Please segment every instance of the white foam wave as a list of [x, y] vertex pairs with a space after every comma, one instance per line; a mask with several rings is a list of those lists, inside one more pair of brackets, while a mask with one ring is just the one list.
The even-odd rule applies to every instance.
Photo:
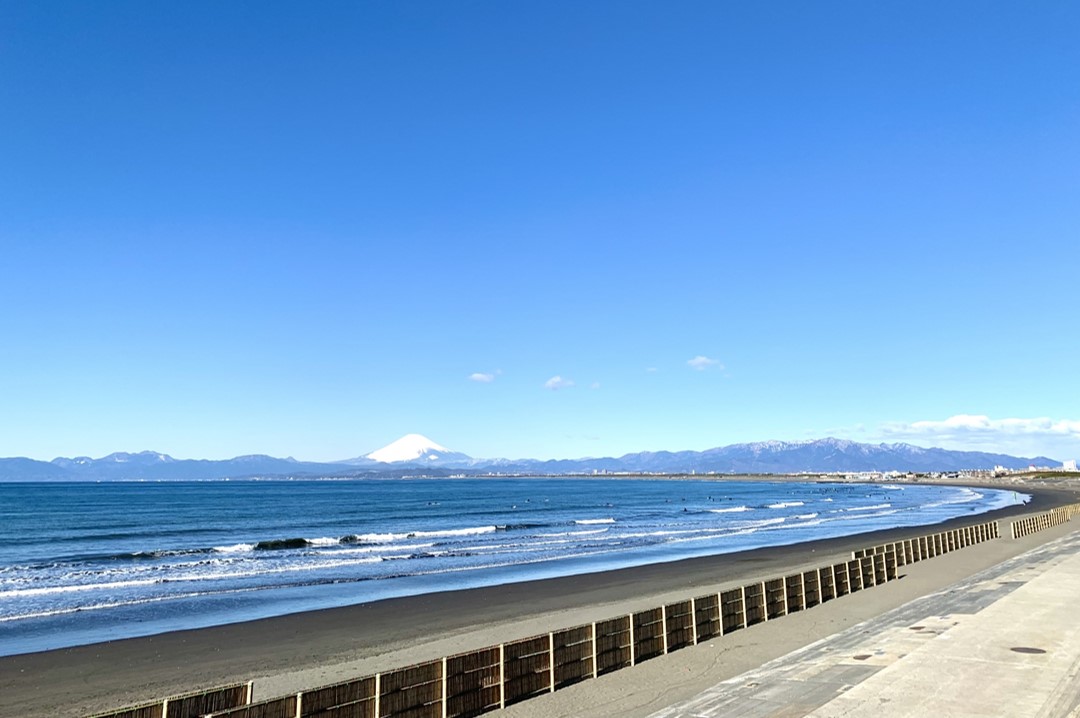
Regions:
[[601, 534], [609, 531], [608, 527], [599, 529], [583, 530], [575, 531], [540, 534], [537, 535], [538, 538], [557, 537], [564, 536], [581, 536]]
[[768, 505], [768, 508], [773, 509], [779, 509], [793, 507], [803, 506], [805, 502], [799, 501], [789, 501], [787, 502], [780, 502], [773, 504]]
[[585, 519], [575, 520], [574, 523], [578, 525], [612, 524], [617, 521], [613, 518], [603, 518], [599, 519]]
[[885, 504], [880, 504], [862, 507], [855, 507], [844, 509], [841, 511], [850, 513], [851, 512], [870, 511], [889, 508], [891, 507], [891, 503], [883, 503]]
[[486, 534], [497, 531], [497, 527], [493, 525], [488, 526], [472, 527], [457, 529], [444, 529], [440, 530], [378, 533], [359, 534], [350, 537], [350, 543], [363, 543], [367, 544], [390, 543], [397, 541], [419, 538], [455, 537]]
[[379, 555], [374, 557], [356, 558], [345, 560], [331, 560], [307, 564], [290, 564], [273, 568], [259, 568], [255, 570], [232, 572], [223, 572], [215, 574], [202, 574], [170, 578], [170, 582], [189, 581], [198, 581], [224, 579], [250, 578], [264, 575], [311, 571], [352, 566], [358, 564], [377, 563], [383, 560]]
[[362, 554], [376, 554], [388, 551], [411, 550], [421, 549], [433, 547], [435, 543], [419, 543], [417, 544], [387, 545], [364, 546], [352, 548], [347, 548], [336, 550], [330, 553], [324, 552], [312, 552], [312, 555], [333, 555], [331, 556]]
[[698, 529], [676, 530], [662, 530], [643, 532], [626, 533], [617, 537], [618, 539], [635, 538], [662, 537], [707, 533], [717, 534], [722, 533], [725, 529], [714, 529]]
[[[385, 559], [381, 555], [343, 560], [331, 560], [301, 564], [290, 564], [271, 568], [261, 567], [245, 570], [182, 574], [150, 579], [92, 583], [24, 589], [16, 589], [0, 592], [0, 599], [12, 599], [55, 594], [96, 591], [108, 591], [139, 586], [174, 584], [186, 582], [249, 578], [266, 575], [319, 570], [352, 566], [357, 564], [376, 563]], [[244, 564], [250, 565], [251, 561]]]
[[436, 537], [447, 537], [477, 535], [492, 533], [497, 531], [497, 527], [493, 525], [489, 526], [475, 527], [469, 528], [411, 532], [407, 537], [421, 537], [425, 538]]
[[925, 504], [920, 508], [938, 508], [945, 506], [967, 503], [979, 500], [983, 498], [983, 494], [969, 488], [965, 487], [961, 489], [959, 496]]
[[177, 600], [200, 597], [214, 594], [246, 592], [260, 590], [266, 587], [249, 587], [219, 591], [182, 593], [138, 599], [69, 607], [5, 616], [0, 616], [0, 623], [28, 619], [48, 617], [73, 613], [155, 603], [172, 600]]
[[880, 510], [873, 513], [863, 512], [859, 512], [849, 515], [839, 515], [831, 517], [828, 521], [863, 521], [900, 513], [900, 509], [891, 509], [887, 510]]
[[397, 540], [407, 538], [409, 534], [381, 533], [369, 533], [354, 536], [354, 540], [359, 543], [388, 543]]
[[736, 525], [740, 529], [752, 529], [781, 524], [788, 520], [786, 517], [780, 517], [778, 518], [766, 519], [755, 521], [741, 522]]
[[253, 551], [256, 545], [252, 543], [239, 543], [237, 544], [213, 547], [215, 552], [224, 553], [236, 553], [249, 551]]
[[709, 509], [709, 512], [714, 513], [720, 514], [725, 513], [744, 512], [753, 510], [749, 507], [745, 506], [739, 506], [735, 507], [719, 509]]
[[36, 596], [96, 590], [112, 590], [137, 586], [151, 585], [162, 582], [160, 579], [142, 579], [135, 580], [90, 584], [82, 584], [23, 589], [16, 589], [0, 592], [0, 599]]

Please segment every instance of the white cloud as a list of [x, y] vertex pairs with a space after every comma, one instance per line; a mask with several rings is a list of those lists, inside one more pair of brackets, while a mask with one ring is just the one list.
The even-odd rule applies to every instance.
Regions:
[[951, 448], [999, 451], [1009, 453], [1020, 451], [1031, 454], [1042, 453], [1052, 456], [1067, 456], [1068, 452], [1080, 449], [1080, 421], [1042, 417], [1034, 418], [1005, 418], [995, 419], [985, 415], [959, 414], [940, 420], [926, 420], [907, 423], [888, 423], [881, 426], [880, 433], [885, 439], [909, 440]]
[[654, 373], [658, 372], [658, 368], [656, 367], [650, 367], [646, 368], [646, 373]]
[[589, 388], [595, 390], [600, 388], [600, 386], [601, 386], [599, 382], [592, 382]]
[[492, 383], [495, 379], [495, 373], [487, 373], [477, 372], [472, 374], [468, 377], [470, 381], [481, 383]]
[[557, 374], [545, 382], [544, 387], [550, 390], [557, 390], [572, 387], [575, 385], [573, 381], [569, 379], [565, 379]]
[[687, 361], [687, 365], [698, 371], [703, 371], [711, 367], [716, 367], [720, 369], [724, 368], [722, 364], [717, 360], [701, 355], [699, 355]]

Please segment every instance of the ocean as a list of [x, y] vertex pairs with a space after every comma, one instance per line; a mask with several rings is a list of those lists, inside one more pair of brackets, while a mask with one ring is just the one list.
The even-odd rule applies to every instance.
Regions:
[[945, 486], [690, 480], [509, 478], [493, 479], [160, 482], [156, 483], [0, 484], [0, 655], [11, 655], [423, 593], [590, 572], [906, 526], [929, 525], [1023, 502], [1029, 497], [1010, 491]]

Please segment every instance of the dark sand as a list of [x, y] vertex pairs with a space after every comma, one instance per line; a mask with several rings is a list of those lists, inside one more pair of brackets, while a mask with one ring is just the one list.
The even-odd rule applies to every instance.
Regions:
[[[850, 550], [966, 525], [1039, 512], [1080, 499], [1075, 491], [998, 485], [1033, 494], [1030, 504], [927, 527], [881, 531], [849, 537], [590, 574], [388, 600], [215, 627], [0, 658], [0, 716], [79, 716], [225, 683], [255, 679], [255, 700], [267, 698], [565, 627], [609, 617], [849, 558]], [[861, 620], [928, 591], [937, 590], [977, 570], [1072, 530], [1069, 524], [1017, 542], [1007, 538], [1008, 522], [1002, 522], [1002, 538], [904, 568], [920, 580], [893, 582], [723, 639], [729, 649], [746, 644], [728, 669], [746, 664], [745, 670]], [[556, 715], [558, 702], [579, 697], [565, 715], [583, 715], [590, 698], [598, 715], [609, 715], [609, 700], [626, 700], [642, 680], [679, 655], [695, 653], [689, 649], [506, 710], [508, 715]], [[686, 691], [716, 675], [702, 668], [680, 683]], [[659, 699], [621, 705], [613, 715], [639, 712]], [[661, 690], [659, 700], [678, 700], [678, 695]], [[670, 674], [651, 678], [671, 685]]]

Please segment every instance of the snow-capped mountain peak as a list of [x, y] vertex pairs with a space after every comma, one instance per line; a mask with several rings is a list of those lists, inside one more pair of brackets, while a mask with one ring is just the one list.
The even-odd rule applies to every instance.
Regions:
[[368, 459], [384, 463], [390, 463], [412, 461], [423, 459], [433, 461], [439, 459], [441, 454], [451, 454], [456, 453], [419, 434], [408, 434], [388, 445], [366, 455]]

